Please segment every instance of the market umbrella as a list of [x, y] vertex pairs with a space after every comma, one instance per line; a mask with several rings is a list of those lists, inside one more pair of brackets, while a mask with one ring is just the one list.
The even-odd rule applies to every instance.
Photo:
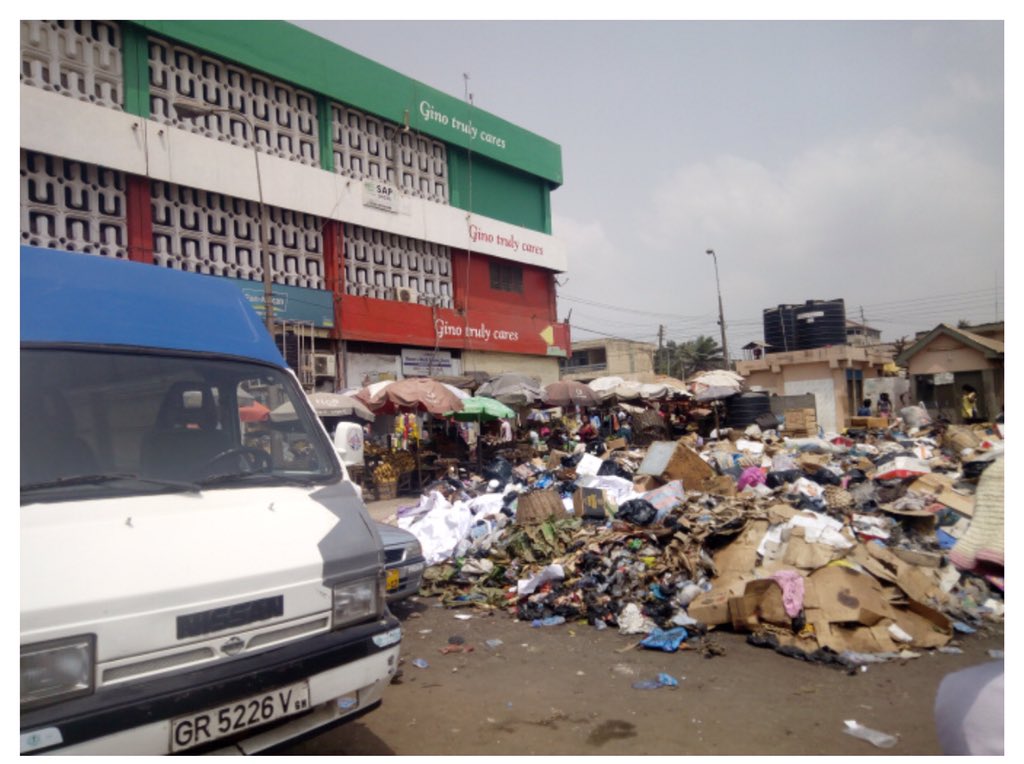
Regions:
[[497, 400], [481, 396], [474, 396], [462, 400], [463, 407], [461, 411], [446, 412], [445, 416], [449, 416], [459, 421], [475, 421], [480, 422], [506, 418], [514, 418], [516, 414], [514, 410]]
[[730, 387], [715, 386], [713, 387], [706, 387], [698, 391], [694, 397], [697, 402], [704, 402], [720, 400], [739, 394], [739, 389]]
[[616, 398], [615, 390], [626, 382], [623, 378], [616, 376], [606, 376], [604, 377], [599, 377], [587, 383], [587, 386], [591, 388], [602, 402]]
[[489, 397], [511, 406], [528, 406], [540, 400], [542, 396], [542, 391], [541, 387], [536, 379], [524, 374], [513, 372], [509, 372], [493, 377], [479, 387], [476, 392], [477, 396]]
[[[374, 422], [375, 416], [365, 404], [352, 396], [342, 394], [322, 392], [315, 392], [307, 396], [313, 410], [319, 416], [356, 416], [368, 422]], [[280, 422], [296, 420], [297, 416], [290, 400], [274, 409], [270, 414], [271, 420]]]
[[600, 402], [596, 393], [585, 384], [571, 380], [560, 380], [544, 387], [542, 398], [545, 404], [555, 406], [566, 406], [570, 405], [581, 406], [597, 406]]
[[[445, 385], [429, 377], [413, 377], [387, 383], [378, 383], [360, 391], [358, 398], [365, 401], [369, 409], [376, 414], [393, 414], [403, 411], [414, 411], [442, 415], [450, 411], [460, 411], [463, 407], [462, 400]], [[368, 392], [375, 387], [376, 393]]]

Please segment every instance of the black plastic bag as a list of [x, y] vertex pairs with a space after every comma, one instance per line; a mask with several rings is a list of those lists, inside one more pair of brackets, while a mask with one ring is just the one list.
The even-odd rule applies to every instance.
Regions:
[[805, 474], [799, 469], [768, 472], [766, 476], [766, 485], [770, 488], [777, 488], [796, 481]]
[[841, 485], [841, 478], [830, 470], [823, 468], [806, 475], [808, 479], [820, 485]]
[[639, 525], [648, 525], [655, 520], [657, 512], [656, 508], [644, 499], [634, 499], [623, 503], [619, 507], [615, 515], [615, 519], [624, 521]]
[[482, 468], [483, 475], [486, 480], [497, 480], [502, 487], [511, 480], [513, 472], [513, 468], [512, 464], [502, 457], [497, 457]]
[[620, 463], [609, 458], [602, 463], [597, 472], [598, 477], [607, 475], [619, 477], [629, 480], [633, 480], [633, 474]]
[[568, 469], [575, 468], [583, 456], [583, 453], [578, 454], [573, 454], [561, 457], [561, 463], [563, 467]]
[[586, 446], [586, 452], [595, 455], [599, 456], [605, 453], [607, 449], [603, 441], [597, 440], [589, 442]]
[[763, 431], [772, 430], [777, 430], [779, 427], [778, 417], [774, 414], [769, 412], [765, 412], [757, 416], [754, 423]]

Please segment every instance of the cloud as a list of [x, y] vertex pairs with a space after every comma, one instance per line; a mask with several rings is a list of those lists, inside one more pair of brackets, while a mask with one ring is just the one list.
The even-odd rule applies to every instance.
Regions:
[[[727, 311], [752, 319], [775, 304], [818, 299], [845, 298], [850, 305], [880, 303], [990, 287], [1003, 255], [1003, 173], [986, 165], [950, 139], [895, 129], [817, 146], [776, 168], [752, 159], [725, 155], [679, 168], [653, 194], [637, 214], [636, 227], [644, 250], [662, 259], [680, 251], [699, 253], [710, 247], [717, 251]], [[664, 303], [670, 295], [664, 294], [651, 301]]]

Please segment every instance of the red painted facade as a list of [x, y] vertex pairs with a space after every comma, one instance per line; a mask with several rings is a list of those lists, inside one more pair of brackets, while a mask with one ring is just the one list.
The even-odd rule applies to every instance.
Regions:
[[[341, 296], [340, 338], [427, 347], [543, 355], [553, 355], [549, 347], [568, 352], [570, 344], [568, 323], [557, 323], [553, 274], [550, 270], [515, 263], [522, 271], [522, 293], [491, 289], [490, 262], [513, 263], [474, 253], [452, 250], [454, 310], [348, 295]], [[549, 334], [550, 343], [542, 334]]]
[[[343, 224], [328, 220], [324, 228], [324, 267], [325, 285], [334, 295], [334, 327], [331, 335], [337, 339], [365, 341], [410, 346], [541, 355], [563, 355], [570, 349], [569, 324], [557, 322], [554, 274], [546, 269], [459, 250], [452, 250], [453, 310], [345, 294]], [[153, 241], [150, 187], [145, 179], [129, 175], [127, 191], [127, 231], [129, 258], [136, 261], [152, 263]], [[491, 288], [491, 262], [520, 267], [522, 275], [522, 293]]]

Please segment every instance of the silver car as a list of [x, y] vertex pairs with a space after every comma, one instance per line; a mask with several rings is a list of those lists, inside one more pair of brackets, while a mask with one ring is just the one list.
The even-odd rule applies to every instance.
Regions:
[[385, 552], [386, 572], [386, 597], [389, 602], [395, 602], [417, 593], [420, 588], [425, 567], [425, 561], [420, 543], [412, 533], [388, 524], [377, 522], [377, 528], [382, 540]]

